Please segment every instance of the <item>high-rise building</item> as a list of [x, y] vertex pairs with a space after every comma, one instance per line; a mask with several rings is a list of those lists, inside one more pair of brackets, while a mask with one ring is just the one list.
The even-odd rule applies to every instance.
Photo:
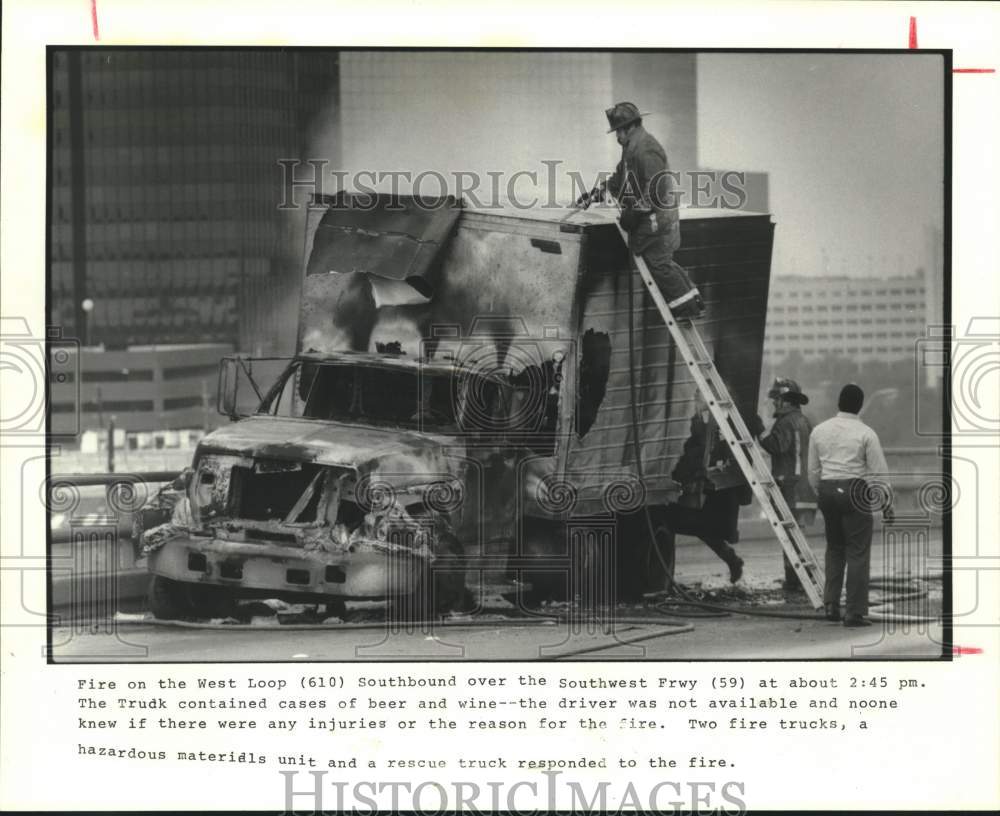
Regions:
[[280, 212], [282, 180], [278, 159], [301, 157], [313, 122], [337, 106], [338, 54], [334, 51], [84, 48], [50, 52], [50, 122], [51, 282], [50, 321], [86, 344], [120, 348], [135, 344], [219, 342], [245, 347], [268, 326], [262, 324], [260, 306], [270, 290], [292, 273], [283, 257], [289, 251]]
[[765, 345], [765, 363], [772, 366], [779, 365], [792, 351], [813, 359], [826, 355], [841, 355], [859, 362], [912, 360], [917, 341], [925, 336], [934, 301], [934, 289], [929, 282], [933, 278], [920, 269], [919, 275], [907, 277], [870, 278], [823, 276], [780, 276], [772, 279], [769, 299]]

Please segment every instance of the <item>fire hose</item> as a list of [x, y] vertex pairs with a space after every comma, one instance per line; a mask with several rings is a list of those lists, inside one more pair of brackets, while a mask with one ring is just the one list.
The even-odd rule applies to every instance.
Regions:
[[[827, 620], [822, 612], [801, 612], [774, 610], [765, 610], [752, 607], [713, 603], [692, 598], [682, 587], [675, 583], [674, 588], [681, 596], [680, 600], [665, 600], [654, 607], [657, 611], [679, 617], [727, 617], [735, 614], [753, 616], [805, 620]], [[929, 576], [925, 578], [913, 579], [924, 585], [914, 589], [885, 597], [882, 601], [871, 605], [871, 611], [867, 617], [872, 621], [890, 623], [933, 623], [939, 620], [941, 616], [930, 616], [910, 615], [894, 612], [891, 606], [901, 601], [927, 597], [929, 591], [926, 583], [934, 578]], [[870, 581], [870, 586], [877, 589], [896, 584], [899, 579], [881, 579], [877, 578]], [[696, 612], [684, 611], [686, 608], [706, 610], [703, 615]], [[887, 607], [883, 611], [879, 611], [879, 607]]]

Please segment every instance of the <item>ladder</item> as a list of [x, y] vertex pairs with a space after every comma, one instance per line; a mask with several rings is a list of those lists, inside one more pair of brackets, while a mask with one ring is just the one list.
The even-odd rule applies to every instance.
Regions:
[[[764, 512], [815, 609], [823, 608], [823, 572], [771, 473], [765, 454], [748, 430], [699, 333], [691, 320], [675, 319], [642, 257], [633, 255], [638, 270], [677, 347], [706, 402], [724, 440], [728, 443], [734, 457]], [[628, 234], [618, 225], [620, 232], [628, 247]]]

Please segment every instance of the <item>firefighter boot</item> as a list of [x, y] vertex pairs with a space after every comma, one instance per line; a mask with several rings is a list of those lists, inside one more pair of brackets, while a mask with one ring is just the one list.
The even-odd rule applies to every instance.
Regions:
[[742, 576], [744, 561], [736, 553], [729, 543], [722, 539], [713, 537], [708, 537], [702, 539], [711, 550], [721, 559], [726, 563], [729, 569], [731, 583], [736, 583]]
[[671, 310], [675, 318], [693, 320], [698, 318], [703, 314], [705, 307], [700, 294], [695, 294], [691, 299]]
[[734, 553], [732, 557], [728, 562], [730, 573], [730, 582], [735, 584], [741, 579], [743, 572], [744, 562], [745, 561]]

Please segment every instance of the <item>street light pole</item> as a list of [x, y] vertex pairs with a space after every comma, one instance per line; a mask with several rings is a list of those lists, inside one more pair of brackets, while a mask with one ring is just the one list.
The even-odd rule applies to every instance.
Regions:
[[80, 308], [82, 316], [82, 340], [85, 347], [90, 345], [90, 322], [91, 314], [94, 308], [94, 301], [89, 297], [82, 300], [80, 304]]
[[107, 472], [111, 473], [115, 472], [114, 440], [115, 432], [115, 417], [113, 416], [109, 419], [107, 438]]

